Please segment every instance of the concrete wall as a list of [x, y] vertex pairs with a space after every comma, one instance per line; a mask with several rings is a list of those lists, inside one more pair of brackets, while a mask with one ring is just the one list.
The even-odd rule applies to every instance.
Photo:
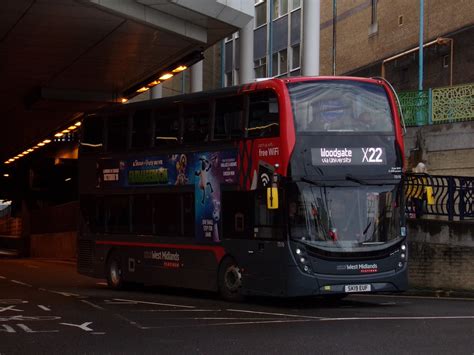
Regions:
[[409, 220], [409, 282], [411, 288], [424, 288], [463, 291], [474, 291], [474, 223], [463, 222], [453, 222], [426, 220]]
[[72, 231], [70, 232], [51, 233], [43, 234], [32, 234], [30, 241], [30, 257], [37, 257], [65, 259], [76, 259], [76, 247], [77, 231]]
[[407, 169], [410, 171], [419, 161], [425, 161], [427, 165], [429, 174], [437, 175], [474, 176], [474, 121], [467, 122], [417, 127], [412, 127], [408, 128], [405, 138], [405, 153], [407, 157], [408, 163]]

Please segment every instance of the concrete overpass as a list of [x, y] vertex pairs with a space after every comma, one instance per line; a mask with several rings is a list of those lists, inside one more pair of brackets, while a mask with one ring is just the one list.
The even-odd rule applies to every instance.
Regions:
[[21, 157], [7, 164], [8, 160], [35, 146], [54, 131], [69, 123], [78, 113], [120, 101], [135, 95], [137, 90], [158, 78], [166, 71], [182, 65], [188, 67], [201, 58], [202, 51], [244, 26], [252, 19], [253, 1], [247, 0], [6, 0], [0, 6], [0, 79], [3, 84], [0, 90], [0, 154], [3, 172], [26, 158]]

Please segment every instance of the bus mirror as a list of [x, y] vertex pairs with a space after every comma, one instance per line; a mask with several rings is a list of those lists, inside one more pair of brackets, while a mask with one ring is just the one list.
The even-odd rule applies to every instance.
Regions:
[[278, 195], [278, 188], [274, 187], [268, 187], [267, 190], [267, 208], [270, 209], [277, 209], [279, 208], [278, 203], [279, 200]]

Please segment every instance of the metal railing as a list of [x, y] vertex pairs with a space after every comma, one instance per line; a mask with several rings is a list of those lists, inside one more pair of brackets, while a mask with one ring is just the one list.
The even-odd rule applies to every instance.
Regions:
[[398, 93], [402, 110], [405, 120], [407, 126], [418, 126], [425, 125], [469, 121], [474, 120], [474, 84], [468, 84], [437, 88], [421, 91], [407, 91]]
[[441, 216], [447, 217], [450, 222], [456, 219], [463, 220], [474, 219], [474, 177], [449, 176], [445, 176], [421, 174], [406, 174], [404, 183], [406, 203], [406, 213], [412, 217], [420, 217], [424, 215]]

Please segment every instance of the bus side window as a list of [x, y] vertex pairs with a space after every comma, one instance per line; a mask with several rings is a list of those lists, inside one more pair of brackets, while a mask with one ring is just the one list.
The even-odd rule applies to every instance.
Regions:
[[132, 148], [148, 148], [150, 145], [151, 111], [152, 110], [139, 110], [134, 112], [132, 122]]
[[235, 96], [231, 97], [218, 99], [216, 101], [214, 128], [214, 140], [229, 140], [233, 138], [239, 138], [243, 136], [243, 96]]
[[261, 137], [279, 137], [279, 109], [276, 94], [272, 91], [265, 91], [263, 92], [259, 92], [249, 95], [249, 117], [247, 131], [248, 137], [252, 138]]
[[105, 213], [106, 225], [106, 232], [114, 234], [124, 234], [130, 232], [130, 215], [129, 211], [130, 203], [128, 195], [120, 195], [118, 196], [108, 196], [104, 198]]
[[81, 218], [81, 227], [83, 232], [102, 233], [104, 232], [104, 227], [105, 223], [104, 216], [104, 209], [103, 202], [102, 198], [97, 197], [93, 196], [82, 196], [80, 203], [81, 208], [80, 212]]
[[188, 237], [194, 236], [194, 193], [162, 193], [153, 195], [153, 231], [155, 235], [167, 237], [183, 236]]
[[124, 151], [127, 149], [128, 127], [128, 119], [129, 117], [128, 112], [125, 112], [115, 115], [108, 116], [107, 121], [107, 151], [112, 152]]
[[94, 115], [90, 115], [85, 117], [83, 124], [81, 142], [80, 146], [81, 148], [81, 152], [99, 152], [103, 150], [104, 137], [104, 117]]
[[179, 140], [180, 123], [179, 114], [179, 108], [176, 104], [172, 106], [170, 106], [157, 109], [154, 114], [154, 145], [159, 147], [163, 146], [172, 145], [178, 144]]
[[184, 122], [183, 143], [190, 143], [203, 142], [208, 140], [209, 132], [209, 116], [210, 118], [209, 102], [208, 101], [204, 102], [200, 102], [193, 104], [185, 104], [184, 109]]
[[153, 209], [151, 196], [147, 194], [142, 194], [133, 196], [132, 211], [132, 232], [139, 234], [152, 234], [152, 213]]

